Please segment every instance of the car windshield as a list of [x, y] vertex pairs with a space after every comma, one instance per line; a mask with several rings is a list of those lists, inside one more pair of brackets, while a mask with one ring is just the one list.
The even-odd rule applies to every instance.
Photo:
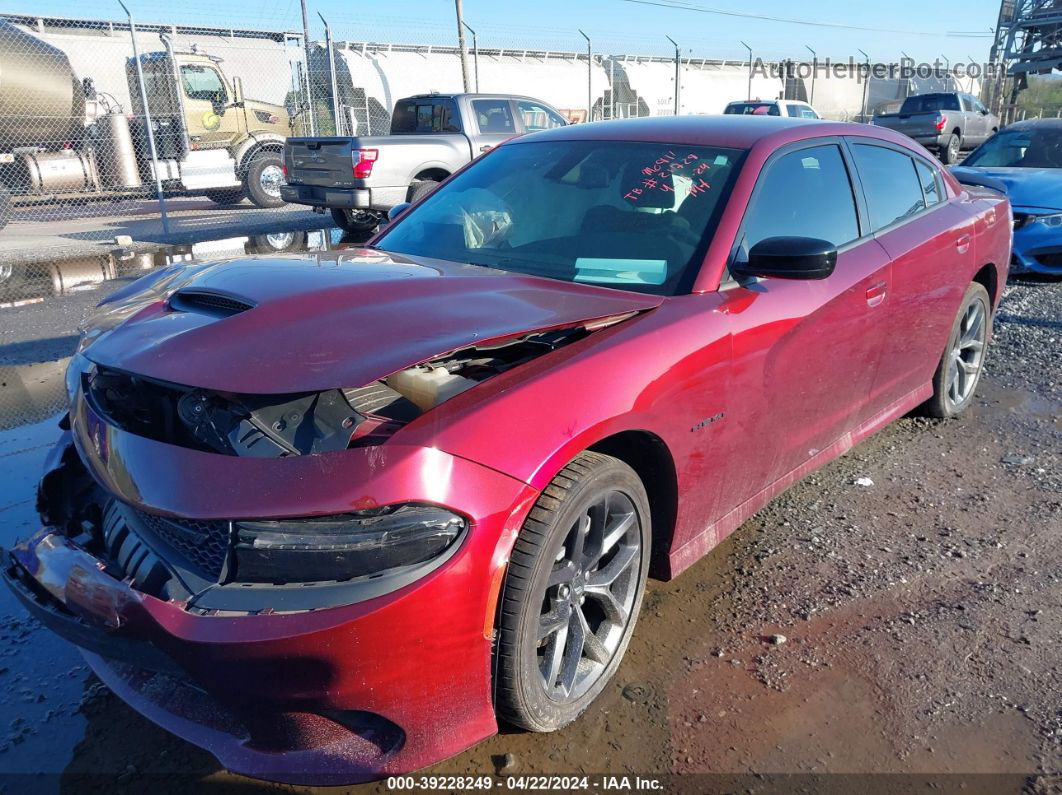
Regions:
[[733, 182], [741, 150], [659, 143], [595, 141], [516, 142], [499, 148], [437, 190], [377, 242], [378, 248], [394, 253], [456, 261], [556, 279], [665, 295], [689, 291]]
[[1056, 168], [1062, 168], [1062, 127], [1011, 129], [1001, 131], [972, 153], [961, 165], [967, 166], [980, 167]]

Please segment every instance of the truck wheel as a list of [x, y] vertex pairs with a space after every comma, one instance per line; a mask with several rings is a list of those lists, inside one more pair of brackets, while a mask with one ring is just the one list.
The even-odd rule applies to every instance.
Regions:
[[410, 203], [415, 203], [435, 190], [440, 183], [434, 180], [419, 180], [411, 184], [409, 198]]
[[960, 135], [952, 134], [945, 145], [940, 148], [940, 159], [944, 164], [951, 165], [957, 162], [961, 148], [961, 140]]
[[336, 225], [346, 232], [369, 232], [377, 228], [381, 219], [380, 214], [374, 211], [361, 209], [331, 208], [331, 214]]
[[8, 225], [12, 219], [13, 215], [13, 211], [10, 193], [6, 187], [0, 185], [0, 230]]
[[231, 190], [221, 190], [209, 191], [204, 194], [208, 199], [216, 204], [223, 206], [230, 206], [241, 203], [246, 197], [246, 192], [242, 189], [235, 189]]
[[261, 208], [274, 208], [285, 204], [280, 195], [280, 189], [284, 181], [281, 155], [273, 152], [264, 152], [257, 155], [252, 159], [244, 177], [245, 190], [252, 203]]

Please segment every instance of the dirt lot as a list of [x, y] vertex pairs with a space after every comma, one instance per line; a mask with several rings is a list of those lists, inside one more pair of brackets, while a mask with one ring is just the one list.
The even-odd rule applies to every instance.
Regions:
[[[740, 529], [708, 557], [671, 584], [652, 583], [627, 660], [597, 704], [571, 727], [550, 736], [508, 731], [426, 772], [437, 774], [712, 773], [711, 777], [667, 778], [665, 788], [710, 791], [819, 791], [1062, 792], [1062, 371], [1062, 284], [1019, 283], [1010, 286], [997, 321], [996, 338], [977, 404], [963, 420], [941, 423], [905, 418], [795, 487]], [[86, 688], [70, 710], [86, 722], [58, 784], [64, 790], [185, 790], [190, 779], [223, 790], [260, 786], [220, 771], [210, 756], [169, 736], [135, 714], [81, 671]], [[17, 655], [32, 655], [44, 632], [36, 627], [14, 629], [8, 621], [0, 644], [17, 643]], [[0, 759], [9, 770], [20, 748], [9, 744]], [[57, 730], [53, 721], [33, 727], [36, 734]]]

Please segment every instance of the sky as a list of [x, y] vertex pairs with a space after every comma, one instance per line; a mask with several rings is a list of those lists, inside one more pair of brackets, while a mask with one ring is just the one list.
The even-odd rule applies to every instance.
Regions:
[[[730, 0], [463, 0], [465, 21], [477, 31], [480, 47], [585, 50], [579, 28], [593, 39], [595, 52], [666, 55], [674, 51], [666, 36], [676, 39], [684, 55], [709, 58], [747, 58], [742, 40], [765, 58], [812, 57], [809, 47], [821, 58], [862, 60], [861, 48], [875, 60], [893, 61], [904, 51], [917, 61], [986, 61], [1000, 0], [900, 0], [842, 3], [819, 0], [762, 0], [753, 4]], [[311, 38], [324, 36], [318, 12], [327, 18], [337, 39], [452, 45], [456, 40], [454, 0], [307, 0]], [[139, 21], [299, 30], [302, 26], [299, 0], [125, 0]], [[6, 0], [4, 11], [79, 18], [124, 19], [118, 0]], [[738, 17], [680, 9], [676, 5], [829, 24], [833, 27]]]

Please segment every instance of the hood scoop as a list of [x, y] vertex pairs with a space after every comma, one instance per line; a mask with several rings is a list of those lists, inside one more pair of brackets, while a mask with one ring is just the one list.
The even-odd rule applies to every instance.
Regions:
[[193, 312], [219, 317], [229, 317], [253, 309], [257, 304], [253, 301], [244, 297], [229, 293], [199, 288], [185, 288], [174, 293], [169, 300], [169, 308], [174, 311]]

